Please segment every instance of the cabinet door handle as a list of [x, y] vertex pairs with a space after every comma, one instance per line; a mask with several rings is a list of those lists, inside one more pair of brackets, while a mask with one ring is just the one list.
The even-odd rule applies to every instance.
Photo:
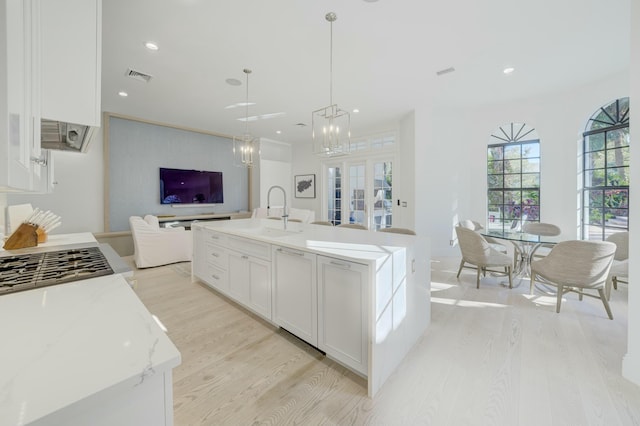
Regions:
[[220, 279], [218, 275], [213, 274], [211, 275], [215, 280], [219, 280]]
[[333, 261], [333, 260], [329, 262], [329, 263], [334, 266], [341, 267], [347, 269], [351, 268], [351, 265], [348, 263]]
[[220, 239], [220, 237], [216, 235], [211, 235], [210, 238], [213, 239]]
[[286, 250], [282, 248], [278, 248], [277, 251], [284, 254], [300, 256], [303, 257], [305, 254], [302, 252], [287, 250]]
[[214, 257], [219, 257], [221, 256], [217, 253], [212, 253], [210, 254]]
[[242, 255], [241, 258], [242, 259], [247, 260], [250, 258], [246, 255]]

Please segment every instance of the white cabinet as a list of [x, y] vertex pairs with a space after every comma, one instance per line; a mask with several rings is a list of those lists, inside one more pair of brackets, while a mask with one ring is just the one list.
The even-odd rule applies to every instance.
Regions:
[[316, 254], [283, 247], [273, 246], [274, 285], [273, 308], [273, 321], [278, 325], [314, 346], [318, 346], [317, 321], [317, 291], [316, 268]]
[[364, 265], [317, 255], [318, 283], [318, 348], [331, 357], [362, 374], [367, 376], [368, 357], [367, 344], [368, 340], [367, 325], [367, 295], [368, 267]]
[[101, 22], [102, 0], [39, 0], [40, 37], [39, 52], [41, 83], [41, 117], [48, 119], [100, 127], [101, 115]]
[[193, 275], [201, 280], [206, 284], [225, 294], [229, 291], [228, 270], [228, 254], [226, 250], [223, 246], [227, 240], [225, 235], [212, 231], [197, 227], [192, 229], [194, 245], [194, 255], [192, 265]]
[[32, 92], [34, 80], [32, 66], [32, 2], [21, 0], [0, 0], [0, 191], [30, 191], [32, 187], [32, 174], [34, 170], [39, 170], [39, 166], [31, 160], [38, 157], [40, 153], [39, 136], [39, 121], [35, 122], [32, 109]]
[[229, 255], [229, 295], [256, 313], [269, 320], [271, 319], [271, 262], [266, 261], [249, 255], [231, 251]]

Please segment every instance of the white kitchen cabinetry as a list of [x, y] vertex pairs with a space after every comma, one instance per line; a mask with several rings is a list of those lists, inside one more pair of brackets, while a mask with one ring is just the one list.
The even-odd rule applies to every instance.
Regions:
[[229, 250], [228, 260], [229, 268], [229, 295], [236, 300], [251, 310], [271, 321], [271, 297], [272, 293], [271, 284], [271, 267], [270, 244], [250, 240], [242, 238], [229, 237], [228, 246], [234, 250]]
[[100, 126], [101, 116], [101, 46], [102, 0], [38, 0], [39, 4], [40, 36], [39, 51], [41, 82], [41, 118], [92, 126]]
[[229, 291], [228, 270], [228, 254], [223, 246], [227, 241], [227, 237], [223, 234], [200, 228], [193, 228], [194, 250], [194, 256], [192, 264], [193, 274], [208, 285], [225, 294]]
[[367, 345], [368, 341], [367, 324], [367, 296], [368, 266], [318, 255], [317, 259], [318, 279], [318, 348], [331, 357], [366, 376], [368, 365], [368, 358]]
[[273, 264], [274, 272], [273, 321], [278, 325], [314, 346], [318, 346], [317, 298], [316, 255], [308, 252], [277, 246], [273, 246]]
[[29, 191], [33, 188], [32, 179], [34, 171], [40, 172], [40, 166], [31, 159], [38, 159], [40, 154], [39, 133], [39, 119], [35, 120], [32, 107], [33, 89], [34, 82], [32, 53], [33, 49], [32, 2], [20, 0], [0, 0], [0, 119], [0, 191]]

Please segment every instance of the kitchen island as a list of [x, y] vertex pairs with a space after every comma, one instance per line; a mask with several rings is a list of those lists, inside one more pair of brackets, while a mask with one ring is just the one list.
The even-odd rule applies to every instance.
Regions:
[[[0, 296], [0, 320], [4, 325], [0, 331], [0, 425], [137, 425], [156, 424], [169, 425], [173, 424], [172, 369], [180, 363], [180, 354], [164, 332], [160, 323], [146, 308], [120, 273], [7, 294]], [[70, 247], [85, 243], [96, 244], [89, 234], [74, 234], [69, 237], [53, 236], [47, 244], [30, 250], [37, 252], [48, 249]]]
[[369, 396], [373, 397], [427, 328], [430, 321], [430, 282], [428, 238], [290, 222], [285, 230], [282, 221], [262, 219], [243, 219], [223, 222], [193, 224], [194, 242], [193, 276], [267, 321], [290, 332], [367, 379]]

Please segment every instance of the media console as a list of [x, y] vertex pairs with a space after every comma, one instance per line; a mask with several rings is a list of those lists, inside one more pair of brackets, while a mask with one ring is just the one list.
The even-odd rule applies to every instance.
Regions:
[[161, 227], [165, 227], [182, 226], [186, 229], [191, 229], [191, 224], [194, 222], [201, 222], [225, 220], [249, 218], [251, 216], [251, 212], [238, 212], [234, 213], [216, 213], [183, 216], [175, 215], [158, 215], [158, 220]]

